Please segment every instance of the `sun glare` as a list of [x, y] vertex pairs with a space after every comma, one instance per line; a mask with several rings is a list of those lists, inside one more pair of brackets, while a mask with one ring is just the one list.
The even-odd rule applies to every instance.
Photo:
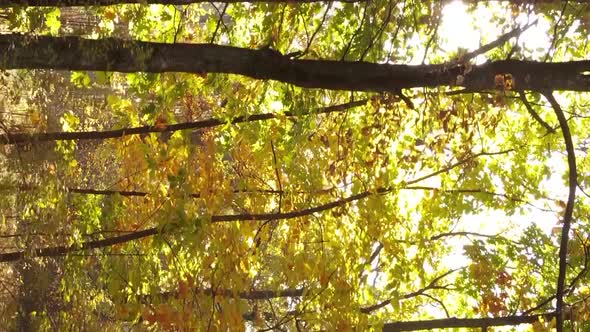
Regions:
[[472, 50], [478, 48], [480, 43], [481, 35], [480, 33], [473, 23], [473, 16], [467, 12], [467, 6], [460, 1], [453, 1], [444, 7], [442, 23], [440, 29], [440, 34], [442, 38], [441, 48], [447, 52], [452, 52], [462, 48]]

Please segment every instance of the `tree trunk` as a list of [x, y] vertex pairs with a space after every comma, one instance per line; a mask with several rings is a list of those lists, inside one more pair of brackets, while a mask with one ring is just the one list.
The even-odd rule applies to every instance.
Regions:
[[[183, 5], [188, 5], [194, 3], [209, 3], [209, 0], [9, 0], [0, 2], [0, 8], [5, 8], [15, 6], [53, 6], [57, 7], [78, 6], [102, 6], [122, 4], [132, 4], [136, 3], [143, 4]], [[225, 3], [253, 3], [257, 2], [276, 3], [302, 3], [325, 2], [330, 0], [224, 0]], [[338, 2], [361, 2], [361, 0], [341, 0]]]
[[582, 61], [551, 63], [511, 60], [498, 61], [468, 68], [462, 64], [420, 65], [396, 65], [326, 60], [299, 60], [290, 58], [270, 49], [257, 50], [210, 44], [170, 44], [121, 40], [112, 38], [96, 40], [68, 37], [29, 36], [17, 34], [0, 35], [0, 66], [4, 69], [40, 69], [133, 72], [146, 72], [231, 73], [264, 80], [275, 80], [307, 88], [317, 88], [337, 90], [385, 92], [417, 87], [460, 86], [472, 91], [498, 89], [497, 76], [511, 74], [516, 89], [537, 91], [556, 90], [590, 91], [590, 60]]

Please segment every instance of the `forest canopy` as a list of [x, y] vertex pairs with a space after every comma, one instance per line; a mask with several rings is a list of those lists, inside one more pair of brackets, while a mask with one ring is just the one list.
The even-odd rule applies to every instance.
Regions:
[[11, 331], [410, 331], [423, 329], [482, 331], [587, 331], [590, 327], [590, 161], [588, 156], [590, 116], [590, 3], [584, 1], [242, 0], [215, 2], [193, 0], [10, 0], [0, 2], [0, 214], [0, 325]]

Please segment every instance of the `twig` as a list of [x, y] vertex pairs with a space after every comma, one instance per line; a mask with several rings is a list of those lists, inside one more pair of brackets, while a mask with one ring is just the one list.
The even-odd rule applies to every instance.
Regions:
[[377, 33], [370, 41], [368, 45], [361, 55], [359, 59], [359, 61], [363, 61], [365, 57], [374, 45], [376, 40], [380, 39], [383, 32], [391, 20], [392, 13], [395, 6], [392, 0], [389, 3], [388, 13], [380, 28]]
[[340, 61], [344, 61], [351, 47], [354, 40], [360, 32], [367, 16], [368, 8], [368, 6], [370, 2], [370, 0], [365, 0], [365, 5], [363, 11], [363, 15], [359, 24], [359, 26], [353, 35], [348, 42], [346, 46], [340, 59]]
[[558, 31], [558, 28], [562, 20], [565, 13], [565, 11], [568, 5], [568, 1], [564, 1], [562, 9], [559, 17], [557, 21], [554, 26], [553, 31], [551, 43], [550, 47], [548, 49], [546, 54], [544, 58], [544, 61], [546, 61], [550, 58], [551, 54], [551, 52], [554, 48], [556, 43]]
[[311, 36], [304, 51], [300, 53], [299, 53], [297, 57], [300, 57], [306, 54], [309, 50], [312, 44], [314, 39], [321, 29], [324, 24], [327, 17], [328, 13], [331, 8], [333, 4], [333, 2], [329, 2], [321, 20], [319, 25], [318, 25], [316, 29]]
[[[223, 24], [225, 28], [225, 24], [223, 21], [223, 16], [224, 16], [229, 5], [229, 3], [225, 3], [223, 10], [220, 13], [219, 11], [215, 5], [215, 4], [212, 3], [213, 6], [219, 14], [219, 18], [217, 22], [216, 27], [212, 36], [211, 41], [210, 39], [210, 44], [213, 44], [215, 41], [220, 25]], [[227, 31], [227, 26], [226, 29]]]

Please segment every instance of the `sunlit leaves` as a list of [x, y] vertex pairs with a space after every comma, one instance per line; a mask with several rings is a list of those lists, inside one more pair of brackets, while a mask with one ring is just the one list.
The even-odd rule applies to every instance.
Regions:
[[[3, 204], [15, 208], [14, 218], [5, 217], [2, 230], [20, 234], [10, 243], [26, 249], [59, 245], [78, 245], [148, 229], [158, 230], [155, 236], [69, 254], [63, 263], [62, 277], [63, 317], [95, 330], [99, 322], [159, 330], [244, 330], [248, 328], [303, 330], [360, 330], [369, 325], [375, 328], [388, 321], [449, 316], [481, 317], [523, 313], [554, 295], [557, 235], [561, 229], [562, 139], [531, 116], [518, 95], [519, 82], [508, 72], [487, 78], [499, 91], [447, 91], [446, 87], [374, 93], [314, 90], [220, 73], [108, 73], [76, 72], [62, 76], [32, 71], [21, 74], [30, 96], [8, 90], [7, 98], [26, 112], [26, 132], [104, 130], [146, 126], [158, 132], [96, 141], [57, 141], [27, 153], [28, 145], [16, 146], [9, 158], [28, 161], [11, 167], [6, 192], [16, 191]], [[213, 43], [258, 49], [267, 47], [293, 58], [405, 63], [456, 61], [469, 50], [446, 50], [438, 29], [444, 12], [439, 1], [377, 1], [346, 3], [197, 3], [186, 6], [134, 4], [88, 8], [78, 12], [67, 9], [13, 9], [6, 13], [10, 28], [51, 34], [74, 33], [99, 38], [107, 36], [172, 43]], [[577, 4], [566, 4], [562, 23], [557, 5], [538, 3], [527, 8], [542, 9], [547, 21], [556, 24], [554, 50], [539, 50], [507, 43], [485, 55], [487, 59], [534, 57], [547, 52], [558, 59], [584, 58], [584, 20], [568, 34]], [[579, 195], [569, 251], [568, 296], [579, 320], [587, 318], [588, 200]], [[580, 190], [588, 185], [586, 94], [561, 94], [579, 152]], [[476, 14], [486, 7], [495, 24], [506, 29], [529, 16], [524, 4], [473, 2], [468, 9]], [[553, 127], [557, 120], [538, 93], [524, 92], [540, 118]], [[193, 131], [168, 131], [173, 124], [218, 118], [224, 124]], [[73, 14], [98, 20], [90, 26], [68, 29]], [[233, 118], [272, 113], [272, 120], [232, 123]], [[325, 107], [358, 102], [355, 106], [324, 114]], [[551, 322], [538, 322], [533, 329], [546, 330]], [[491, 38], [491, 31], [482, 31], [482, 42]], [[355, 194], [363, 198], [337, 203]], [[290, 290], [289, 296], [277, 296], [281, 290]], [[225, 222], [227, 215], [243, 220]], [[94, 189], [83, 194], [75, 188]]]

